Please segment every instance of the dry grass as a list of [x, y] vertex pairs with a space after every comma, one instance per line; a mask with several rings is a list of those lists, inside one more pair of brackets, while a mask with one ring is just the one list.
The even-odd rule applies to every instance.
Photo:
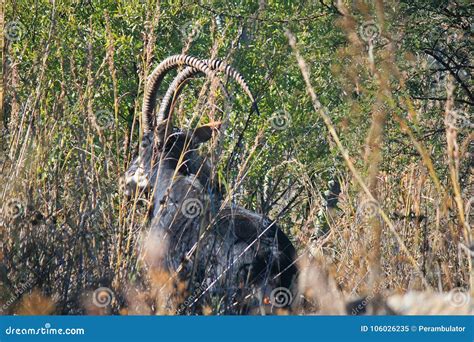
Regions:
[[[160, 269], [144, 268], [139, 256], [139, 238], [146, 229], [147, 206], [137, 201], [128, 201], [120, 191], [119, 180], [136, 148], [141, 91], [155, 59], [153, 47], [160, 11], [158, 5], [145, 14], [150, 24], [143, 34], [142, 64], [138, 67], [135, 94], [120, 93], [121, 74], [109, 15], [105, 16], [106, 44], [98, 64], [92, 39], [94, 28], [90, 23], [89, 40], [80, 58], [62, 53], [58, 30], [52, 23], [28, 72], [16, 59], [7, 66], [4, 57], [2, 102], [8, 113], [2, 132], [0, 158], [1, 247], [0, 254], [0, 309], [3, 314], [180, 314], [180, 305], [194, 295], [186, 290], [188, 284], [170, 281], [171, 275]], [[291, 186], [269, 213], [274, 217], [282, 213], [283, 227], [297, 247], [301, 272], [292, 310], [296, 314], [346, 314], [346, 303], [365, 296], [369, 313], [387, 313], [387, 304], [399, 313], [448, 314], [473, 312], [474, 276], [472, 264], [472, 200], [473, 196], [472, 149], [473, 134], [457, 127], [453, 114], [457, 109], [453, 100], [454, 80], [446, 82], [446, 103], [434, 103], [443, 114], [442, 143], [420, 138], [413, 128], [415, 119], [427, 121], [422, 104], [406, 97], [406, 76], [395, 60], [397, 48], [392, 42], [380, 49], [360, 39], [356, 17], [340, 4], [339, 10], [346, 15], [337, 22], [347, 38], [347, 44], [335, 55], [354, 67], [344, 71], [334, 66], [343, 87], [358, 87], [373, 97], [367, 129], [351, 147], [342, 135], [348, 129], [332, 121], [313, 88], [312, 76], [299, 44], [290, 32], [288, 37], [309, 94], [316, 114], [323, 120], [328, 132], [327, 139], [345, 162], [336, 172], [342, 189], [337, 210], [327, 211], [320, 200], [322, 182], [315, 182], [310, 173], [311, 165], [292, 156], [266, 174], [269, 179], [285, 178]], [[264, 147], [269, 124], [257, 121], [256, 128], [246, 135], [242, 146], [234, 147], [231, 135], [212, 149], [223, 153], [212, 156], [227, 191], [227, 200], [245, 204], [254, 191], [248, 179], [259, 165], [273, 156]], [[215, 84], [204, 83], [199, 93], [198, 106], [216, 102]], [[389, 149], [395, 131], [403, 133], [402, 149], [408, 145], [417, 153], [394, 152]], [[330, 230], [326, 236], [314, 240], [314, 231], [322, 211]], [[110, 87], [105, 106], [96, 96], [98, 84], [105, 83]], [[231, 172], [223, 167], [235, 147], [241, 150]], [[109, 288], [112, 293], [103, 293], [106, 306], [94, 305], [97, 288]], [[357, 100], [349, 99], [354, 118], [362, 113]], [[217, 38], [208, 55], [215, 55], [224, 43]], [[175, 109], [183, 115], [191, 106], [182, 100]], [[126, 109], [131, 112], [132, 122], [124, 124], [121, 113]], [[277, 198], [280, 184], [263, 190]], [[124, 105], [126, 96], [135, 96], [131, 108]], [[56, 59], [61, 67], [53, 71], [47, 65]], [[385, 27], [383, 15], [377, 14], [378, 27]], [[432, 304], [433, 309], [416, 308], [421, 302]], [[212, 314], [216, 307], [205, 307], [201, 313]], [[381, 36], [390, 43], [389, 33], [382, 29]], [[184, 43], [184, 53], [191, 47], [192, 39]], [[5, 45], [5, 51], [14, 56], [11, 45]], [[234, 51], [229, 49], [227, 58], [232, 59]], [[233, 129], [230, 118], [224, 124]], [[167, 247], [154, 246], [159, 252]]]

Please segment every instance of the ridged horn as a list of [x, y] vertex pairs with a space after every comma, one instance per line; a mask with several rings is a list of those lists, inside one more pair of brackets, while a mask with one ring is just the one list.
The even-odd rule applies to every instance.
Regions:
[[162, 100], [157, 117], [157, 121], [159, 122], [163, 120], [168, 117], [172, 103], [173, 98], [178, 97], [181, 92], [184, 88], [183, 85], [191, 78], [199, 72], [199, 70], [192, 67], [188, 67], [182, 71], [178, 74], [170, 85], [165, 95]]
[[153, 111], [156, 104], [156, 100], [159, 88], [166, 74], [173, 69], [183, 65], [195, 67], [206, 74], [210, 74], [210, 70], [205, 63], [196, 58], [184, 55], [175, 55], [167, 58], [160, 63], [149, 76], [143, 99], [142, 112], [142, 123], [143, 137], [153, 129]]
[[[173, 98], [177, 98], [184, 88], [184, 84], [193, 77], [202, 72], [198, 69], [193, 67], [188, 67], [179, 73], [170, 85], [163, 99], [159, 110], [157, 122], [161, 122], [169, 117], [171, 107]], [[219, 60], [202, 60], [207, 65], [214, 71], [220, 71], [235, 80], [249, 97], [253, 105], [255, 101], [253, 96], [247, 84], [241, 74], [239, 73], [232, 67]]]
[[[173, 69], [183, 65], [196, 69], [190, 74], [196, 74], [200, 72], [204, 73], [207, 77], [213, 77], [216, 72], [222, 72], [226, 75], [234, 79], [243, 89], [249, 97], [253, 105], [255, 105], [255, 100], [246, 83], [242, 76], [232, 67], [219, 60], [204, 61], [192, 56], [182, 55], [175, 55], [167, 58], [158, 65], [149, 77], [145, 90], [142, 108], [143, 137], [153, 129], [153, 110], [155, 107], [158, 90], [166, 74]], [[167, 118], [168, 114], [165, 110], [162, 114], [160, 109], [160, 115], [158, 115], [157, 125]], [[159, 140], [163, 137], [158, 137]], [[188, 75], [187, 78], [192, 77]], [[169, 90], [172, 91], [174, 94], [174, 90]]]

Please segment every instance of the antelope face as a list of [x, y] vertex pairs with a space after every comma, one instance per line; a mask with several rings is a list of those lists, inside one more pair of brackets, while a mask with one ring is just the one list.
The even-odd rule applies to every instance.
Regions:
[[[170, 169], [174, 168], [177, 173], [192, 174], [202, 169], [204, 159], [198, 156], [195, 150], [198, 145], [210, 139], [214, 131], [219, 127], [219, 123], [214, 123], [199, 127], [191, 131], [173, 130], [171, 125], [167, 126], [172, 120], [173, 100], [179, 97], [185, 83], [198, 74], [202, 73], [211, 79], [215, 78], [217, 72], [221, 72], [238, 83], [251, 100], [253, 109], [257, 109], [255, 100], [242, 76], [233, 68], [222, 61], [214, 59], [210, 60], [202, 60], [188, 55], [174, 55], [163, 60], [147, 78], [147, 82], [144, 91], [142, 109], [142, 119], [141, 123], [144, 134], [139, 155], [131, 164], [127, 171], [123, 180], [124, 193], [130, 196], [137, 192], [143, 193], [155, 187], [161, 189], [167, 186], [172, 178]], [[175, 78], [171, 83], [160, 105], [159, 110], [155, 113], [160, 85], [168, 72], [183, 66], [187, 66]], [[198, 176], [200, 182], [204, 184], [208, 181], [209, 169]], [[160, 174], [159, 170], [164, 170], [166, 174], [164, 179]]]
[[153, 154], [153, 134], [149, 133], [143, 137], [142, 143], [141, 143], [139, 155], [133, 160], [126, 172], [124, 178], [124, 194], [130, 197], [136, 193], [136, 192], [141, 193], [145, 192], [149, 187], [151, 177], [151, 165]]
[[152, 133], [144, 137], [140, 149], [139, 156], [134, 159], [125, 174], [125, 182], [124, 193], [128, 196], [132, 196], [137, 192], [141, 194], [149, 193], [153, 190], [153, 186], [158, 184], [160, 180], [155, 178], [166, 172], [158, 172], [158, 170], [173, 170], [176, 175], [184, 175], [197, 174], [200, 170], [202, 166], [203, 160], [197, 153], [197, 148], [203, 143], [207, 142], [220, 127], [220, 122], [213, 122], [213, 123], [199, 127], [193, 130], [182, 130], [174, 129], [172, 133], [166, 136], [164, 146], [158, 146], [154, 156], [154, 141]]

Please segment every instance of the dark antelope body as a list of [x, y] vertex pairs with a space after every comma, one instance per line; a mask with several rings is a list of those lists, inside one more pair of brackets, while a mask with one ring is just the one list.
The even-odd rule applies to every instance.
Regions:
[[[150, 212], [150, 230], [145, 242], [145, 253], [150, 252], [148, 248], [163, 248], [165, 251], [152, 251], [151, 255], [162, 255], [154, 258], [144, 257], [150, 267], [164, 267], [167, 271], [190, 284], [188, 290], [192, 293], [194, 284], [200, 289], [199, 293], [180, 313], [198, 313], [202, 305], [211, 305], [220, 314], [235, 314], [248, 313], [273, 303], [269, 295], [279, 288], [291, 289], [297, 270], [295, 264], [296, 252], [289, 239], [274, 222], [258, 214], [241, 207], [227, 204], [219, 190], [208, 190], [211, 170], [203, 158], [195, 152], [199, 145], [208, 141], [219, 128], [219, 124], [212, 123], [189, 131], [173, 128], [171, 122], [171, 99], [179, 94], [184, 83], [199, 72], [214, 78], [219, 71], [236, 81], [255, 104], [254, 99], [242, 76], [231, 67], [218, 60], [204, 60], [182, 55], [166, 58], [151, 74], [144, 94], [142, 119], [143, 137], [138, 158], [134, 160], [126, 173], [126, 193], [130, 195], [136, 191], [148, 191], [152, 194], [153, 208]], [[158, 89], [167, 72], [179, 66], [187, 67], [175, 77], [163, 99], [155, 122], [153, 113], [156, 103]], [[161, 241], [156, 245], [149, 245], [146, 241]]]

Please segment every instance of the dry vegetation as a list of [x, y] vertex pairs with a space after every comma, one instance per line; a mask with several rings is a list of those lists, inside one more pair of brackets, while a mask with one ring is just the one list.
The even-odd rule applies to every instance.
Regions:
[[[166, 25], [185, 22], [174, 5], [146, 1], [115, 6], [106, 2], [92, 10], [92, 16], [74, 6], [43, 4], [46, 10], [32, 19], [20, 14], [25, 5], [16, 1], [5, 5], [4, 27], [15, 20], [23, 23], [17, 40], [4, 36], [0, 167], [1, 239], [0, 262], [0, 310], [5, 314], [180, 314], [180, 305], [196, 294], [187, 292], [187, 284], [169, 282], [170, 275], [159, 270], [143, 268], [138, 241], [146, 229], [147, 206], [141, 200], [129, 201], [120, 190], [120, 180], [137, 147], [141, 97], [146, 76], [163, 57], [179, 52], [226, 59], [244, 74], [261, 100], [261, 117], [248, 117], [248, 103], [241, 97], [231, 114], [221, 112], [214, 85], [201, 81], [186, 89], [174, 109], [182, 126], [225, 116], [226, 134], [203, 154], [212, 152], [217, 177], [234, 202], [279, 220], [298, 250], [300, 273], [292, 314], [354, 314], [371, 313], [466, 314], [473, 311], [474, 288], [472, 219], [473, 185], [472, 79], [458, 79], [445, 68], [443, 82], [436, 94], [420, 99], [414, 80], [424, 89], [431, 88], [432, 69], [405, 45], [410, 36], [422, 35], [409, 25], [409, 10], [399, 4], [369, 6], [359, 1], [353, 8], [340, 1], [336, 6], [313, 5], [320, 31], [313, 34], [297, 6], [292, 9], [289, 22], [267, 19], [279, 27], [277, 53], [262, 49], [265, 41], [275, 33], [265, 19], [271, 14], [285, 18], [284, 11], [274, 14], [262, 0], [253, 17], [244, 11], [221, 17], [222, 5], [185, 8], [188, 19], [196, 9], [202, 10], [194, 21], [201, 23], [180, 40], [164, 29]], [[335, 209], [326, 207], [328, 181], [338, 182], [341, 190]], [[472, 39], [472, 33], [454, 24], [445, 29], [456, 42]], [[283, 132], [268, 123], [279, 108], [291, 121]], [[462, 8], [453, 7], [451, 13], [459, 13], [460, 21], [467, 20]], [[214, 314], [216, 307], [203, 307], [203, 314]], [[164, 293], [171, 295], [174, 303], [163, 303]], [[317, 43], [317, 36], [334, 43]], [[216, 103], [212, 110], [206, 110], [206, 103]], [[373, 25], [364, 32], [364, 22]], [[206, 22], [210, 12], [217, 15]], [[132, 30], [133, 21], [141, 23]]]

